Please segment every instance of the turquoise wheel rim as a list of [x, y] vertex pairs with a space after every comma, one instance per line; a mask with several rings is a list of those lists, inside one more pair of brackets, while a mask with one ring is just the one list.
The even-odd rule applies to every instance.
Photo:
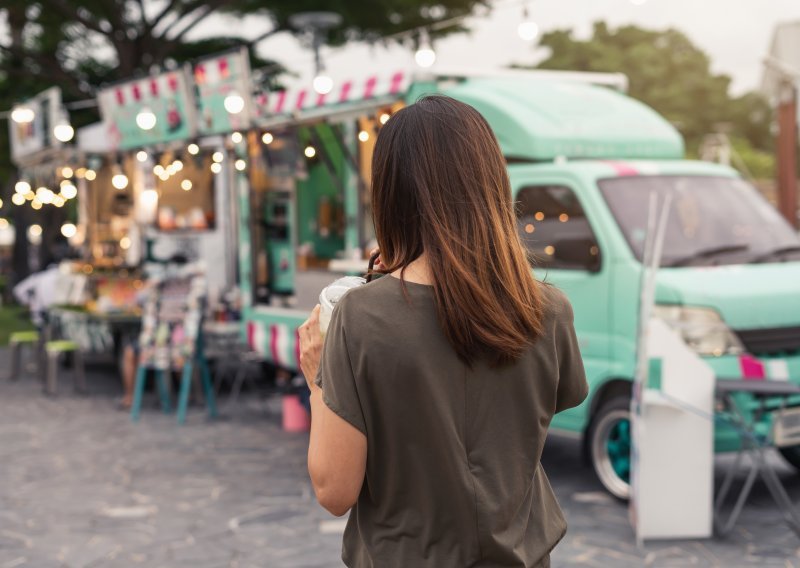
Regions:
[[630, 480], [631, 450], [631, 435], [630, 420], [623, 419], [616, 422], [610, 429], [606, 443], [606, 449], [612, 469], [617, 476], [628, 484]]

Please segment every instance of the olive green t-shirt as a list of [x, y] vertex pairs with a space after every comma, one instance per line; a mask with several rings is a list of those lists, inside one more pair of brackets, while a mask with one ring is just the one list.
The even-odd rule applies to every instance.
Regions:
[[574, 329], [572, 308], [562, 293], [549, 286], [541, 286], [548, 305], [544, 334], [518, 362], [497, 369], [479, 362], [468, 368], [458, 357], [440, 329], [431, 286], [406, 282], [406, 296], [397, 277], [387, 276], [347, 293], [335, 308], [326, 338], [317, 382], [322, 388], [324, 402], [329, 408], [366, 435], [368, 447], [365, 480], [356, 505], [352, 508], [343, 539], [343, 561], [349, 567], [404, 568], [524, 567], [549, 566], [549, 553], [566, 532], [566, 523], [539, 459], [553, 413], [578, 405], [587, 396], [587, 385]]

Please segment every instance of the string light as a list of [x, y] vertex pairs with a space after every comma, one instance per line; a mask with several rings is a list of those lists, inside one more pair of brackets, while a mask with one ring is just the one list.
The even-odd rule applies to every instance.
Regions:
[[76, 187], [72, 184], [66, 184], [61, 187], [61, 195], [66, 199], [72, 199], [76, 197], [78, 192]]
[[304, 155], [308, 158], [313, 158], [316, 154], [316, 150], [313, 146], [309, 145], [304, 149]]
[[76, 177], [82, 180], [85, 176], [87, 169], [82, 167], [75, 170], [75, 177]]
[[35, 193], [32, 191], [30, 191], [30, 192], [24, 195], [24, 200], [30, 201], [34, 199], [35, 199]]
[[233, 132], [231, 135], [231, 139], [234, 144], [238, 144], [242, 142], [243, 138], [242, 134], [239, 132]]
[[551, 256], [554, 254], [555, 250], [553, 246], [551, 245], [549, 245], [544, 248], [544, 252], [548, 255]]
[[564, 213], [563, 213], [559, 215], [559, 221], [563, 223], [568, 221], [569, 219], [569, 218], [568, 214]]
[[141, 150], [136, 155], [138, 161], [143, 163], [147, 161], [148, 157], [147, 151]]
[[188, 145], [187, 150], [189, 154], [193, 155], [197, 155], [199, 152], [199, 147], [197, 144], [193, 143]]
[[40, 210], [43, 206], [41, 202], [37, 199], [33, 199], [31, 203], [31, 205], [32, 209], [36, 210]]
[[184, 167], [184, 165], [182, 161], [178, 159], [176, 159], [173, 163], [172, 165], [176, 171], [181, 171]]
[[25, 124], [33, 122], [35, 118], [35, 113], [33, 109], [24, 105], [21, 105], [14, 108], [11, 113], [11, 117], [13, 121], [19, 124]]
[[113, 166], [112, 170], [113, 174], [111, 181], [113, 187], [118, 190], [124, 190], [128, 185], [129, 181], [127, 176], [123, 172], [121, 167], [118, 163]]
[[57, 195], [55, 193], [51, 204], [58, 208], [62, 207], [65, 205], [66, 201], [61, 195]]
[[262, 142], [266, 145], [268, 145], [272, 143], [274, 139], [274, 136], [269, 132], [265, 132], [262, 137]]
[[424, 27], [420, 32], [418, 46], [415, 55], [415, 60], [417, 65], [423, 68], [430, 68], [435, 62], [436, 58], [436, 54], [432, 46], [427, 30]]
[[542, 221], [543, 220], [545, 216], [543, 212], [539, 211], [537, 212], [536, 212], [534, 216], [535, 220], [540, 221]]
[[217, 162], [215, 162], [211, 164], [210, 168], [213, 174], [218, 174], [221, 172], [222, 168], [221, 164]]
[[369, 134], [366, 130], [361, 130], [358, 134], [358, 138], [361, 142], [365, 142], [369, 140]]
[[388, 113], [382, 113], [379, 117], [379, 121], [381, 125], [384, 125], [389, 120], [390, 116]]
[[24, 180], [19, 180], [15, 185], [15, 189], [16, 193], [24, 195], [31, 192], [32, 189], [30, 183]]
[[157, 121], [157, 117], [149, 107], [143, 107], [139, 112], [136, 117], [136, 123], [139, 128], [146, 131], [152, 130], [156, 125]]
[[181, 181], [181, 187], [184, 191], [188, 191], [192, 189], [193, 185], [191, 181], [187, 179], [185, 179]]
[[539, 27], [537, 23], [530, 18], [527, 4], [523, 7], [522, 20], [518, 26], [517, 31], [520, 38], [526, 41], [533, 41], [539, 36]]
[[535, 227], [533, 224], [529, 223], [525, 225], [524, 229], [526, 233], [531, 234], [535, 231]]
[[72, 178], [74, 174], [74, 172], [72, 168], [68, 166], [61, 168], [61, 176], [66, 179]]
[[240, 114], [243, 110], [245, 105], [245, 101], [243, 97], [236, 92], [232, 92], [227, 95], [223, 102], [224, 107], [228, 113], [233, 114]]
[[8, 228], [9, 227], [9, 223], [7, 219], [3, 218], [0, 218], [0, 230], [3, 230]]
[[55, 195], [53, 191], [48, 188], [42, 186], [36, 189], [36, 199], [43, 204], [51, 204], [53, 201]]
[[77, 232], [77, 228], [74, 224], [70, 223], [65, 223], [61, 228], [61, 233], [65, 238], [69, 239], [75, 236]]
[[96, 179], [96, 173], [95, 171], [91, 169], [87, 169], [85, 173], [85, 177], [88, 181], [92, 181]]
[[246, 168], [246, 164], [245, 160], [241, 159], [237, 159], [234, 165], [237, 171], [244, 171]]
[[218, 151], [214, 152], [212, 156], [212, 160], [217, 163], [221, 162], [224, 158], [224, 156], [222, 152]]
[[325, 73], [324, 68], [319, 70], [317, 75], [313, 78], [312, 85], [317, 94], [326, 95], [332, 91], [333, 87], [333, 82], [332, 78]]
[[126, 236], [124, 236], [120, 239], [119, 244], [120, 248], [124, 250], [128, 250], [131, 246], [132, 242], [130, 238]]
[[65, 112], [63, 112], [53, 128], [53, 136], [59, 141], [63, 143], [69, 142], [74, 136], [74, 129], [69, 122]]
[[19, 193], [15, 193], [11, 198], [12, 203], [15, 205], [20, 206], [24, 204], [26, 200], [23, 194]]
[[37, 237], [41, 236], [42, 234], [42, 228], [39, 224], [34, 224], [29, 227], [28, 231], [30, 236]]

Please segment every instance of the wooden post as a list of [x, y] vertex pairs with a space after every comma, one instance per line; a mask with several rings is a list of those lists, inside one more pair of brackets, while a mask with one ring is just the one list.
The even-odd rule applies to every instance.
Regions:
[[778, 113], [777, 157], [778, 183], [778, 204], [780, 212], [795, 229], [798, 225], [797, 215], [798, 205], [797, 172], [797, 139], [798, 135], [797, 124], [797, 89], [794, 84], [786, 80], [782, 86], [779, 100]]

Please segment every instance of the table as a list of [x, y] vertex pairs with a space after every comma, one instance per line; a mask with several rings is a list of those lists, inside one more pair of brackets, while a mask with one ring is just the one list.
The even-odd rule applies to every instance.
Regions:
[[[736, 429], [740, 436], [741, 443], [733, 465], [726, 474], [715, 499], [714, 508], [714, 526], [718, 536], [724, 536], [730, 533], [739, 517], [756, 479], [761, 477], [782, 513], [789, 527], [800, 536], [800, 513], [790, 498], [783, 485], [766, 457], [766, 450], [772, 446], [768, 437], [758, 434], [755, 427], [768, 409], [767, 401], [777, 398], [783, 399], [782, 408], [800, 407], [800, 401], [788, 403], [788, 398], [800, 394], [800, 385], [784, 381], [754, 380], [735, 380], [717, 379], [716, 384], [716, 396], [723, 406], [725, 412], [717, 416], [728, 420]], [[751, 464], [750, 469], [733, 507], [727, 519], [723, 519], [722, 509], [731, 490], [733, 480], [740, 469], [744, 467], [742, 461], [745, 454], [749, 455]], [[739, 393], [746, 393], [752, 396], [757, 403], [750, 420], [734, 396]]]
[[140, 331], [141, 325], [141, 315], [133, 312], [113, 312], [105, 313], [86, 310], [79, 307], [55, 306], [48, 310], [46, 337], [51, 338], [61, 335], [77, 342], [87, 352], [94, 353], [111, 352], [116, 361], [120, 362], [122, 346], [129, 341], [135, 341]]

